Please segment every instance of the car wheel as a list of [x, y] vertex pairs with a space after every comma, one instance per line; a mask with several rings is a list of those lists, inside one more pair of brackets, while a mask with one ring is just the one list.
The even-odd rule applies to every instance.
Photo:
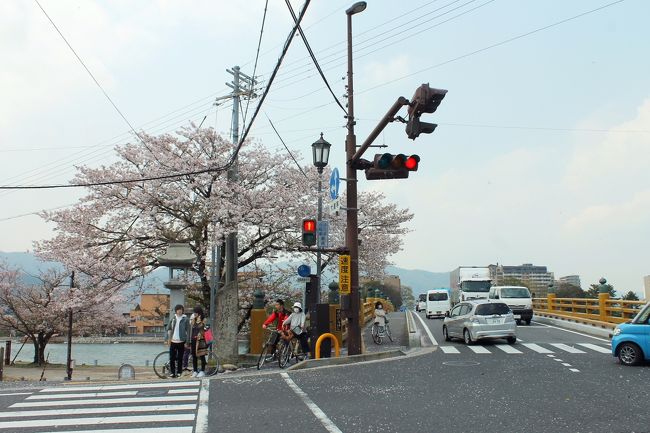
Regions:
[[618, 357], [621, 363], [628, 366], [633, 366], [637, 365], [641, 362], [643, 358], [643, 354], [640, 348], [636, 344], [629, 342], [625, 342], [620, 345], [618, 352]]
[[516, 337], [508, 337], [507, 339], [507, 343], [511, 345], [516, 343], [517, 340]]
[[532, 319], [531, 321], [531, 319], [527, 319], [525, 322], [527, 326], [530, 326], [531, 324]]
[[522, 322], [520, 319], [517, 319], [516, 322], [517, 326], [521, 326]]
[[450, 340], [451, 342], [451, 338], [448, 334], [448, 331], [446, 326], [443, 326], [443, 334], [445, 341], [449, 342]]
[[465, 344], [469, 345], [473, 343], [473, 341], [471, 337], [471, 335], [468, 329], [465, 329], [463, 333], [464, 340]]

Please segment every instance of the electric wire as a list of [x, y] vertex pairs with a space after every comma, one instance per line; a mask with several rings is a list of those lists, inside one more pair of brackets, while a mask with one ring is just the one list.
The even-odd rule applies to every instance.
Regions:
[[308, 177], [305, 173], [300, 165], [286, 144], [273, 124], [271, 120], [267, 114], [265, 112], [265, 115], [269, 123], [282, 143], [284, 147], [298, 168], [305, 178], [309, 178]]
[[[347, 116], [347, 111], [341, 103], [333, 91], [318, 62], [313, 52], [301, 27], [299, 25], [298, 29], [302, 39], [310, 55], [313, 62], [326, 86], [330, 92], [335, 101]], [[289, 0], [285, 0], [285, 1], [294, 21], [297, 22], [297, 19]]]
[[220, 167], [211, 167], [200, 170], [194, 170], [173, 174], [157, 176], [143, 177], [136, 179], [113, 180], [98, 182], [91, 182], [75, 184], [41, 185], [0, 186], [0, 190], [24, 190], [47, 189], [57, 189], [100, 186], [125, 184], [139, 182], [174, 179], [182, 177], [224, 171], [228, 169], [234, 164], [255, 120], [268, 93], [286, 54], [307, 10], [311, 0], [305, 0], [302, 8], [299, 14], [298, 20], [292, 29], [286, 41], [283, 49], [272, 74], [262, 95], [254, 113], [239, 142], [229, 160], [226, 164]]
[[[265, 5], [263, 16], [258, 43], [253, 70], [252, 77], [251, 87], [254, 87], [256, 74], [262, 39], [266, 19], [268, 4], [268, 0], [266, 0]], [[246, 119], [248, 111], [251, 96], [248, 97], [246, 104], [246, 108], [243, 115], [243, 124], [246, 124]], [[251, 91], [252, 94], [252, 88]]]

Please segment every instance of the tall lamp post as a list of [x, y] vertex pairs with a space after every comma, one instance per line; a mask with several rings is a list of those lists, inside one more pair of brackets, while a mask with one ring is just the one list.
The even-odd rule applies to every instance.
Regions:
[[[318, 224], [321, 224], [322, 218], [322, 177], [323, 169], [327, 166], [328, 162], [331, 145], [330, 143], [323, 139], [323, 133], [320, 134], [320, 139], [312, 144], [313, 160], [313, 164], [317, 169], [319, 174], [318, 183], [318, 209], [317, 218]], [[317, 252], [317, 268], [316, 272], [317, 280], [317, 284], [318, 302], [320, 302], [321, 262], [321, 250], [322, 246], [319, 241], [317, 244], [318, 249]]]
[[358, 261], [358, 226], [357, 193], [357, 171], [352, 162], [356, 151], [356, 137], [354, 133], [354, 122], [352, 47], [352, 16], [365, 10], [367, 5], [365, 1], [355, 3], [346, 10], [347, 20], [347, 61], [348, 65], [347, 80], [348, 100], [346, 148], [346, 188], [347, 197], [346, 204], [347, 209], [346, 246], [349, 251], [350, 259], [350, 293], [348, 317], [348, 355], [356, 355], [361, 353], [360, 299], [359, 294]]

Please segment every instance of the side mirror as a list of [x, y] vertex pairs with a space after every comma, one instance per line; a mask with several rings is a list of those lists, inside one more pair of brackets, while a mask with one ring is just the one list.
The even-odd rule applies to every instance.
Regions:
[[448, 311], [445, 312], [445, 317], [450, 317], [450, 312]]

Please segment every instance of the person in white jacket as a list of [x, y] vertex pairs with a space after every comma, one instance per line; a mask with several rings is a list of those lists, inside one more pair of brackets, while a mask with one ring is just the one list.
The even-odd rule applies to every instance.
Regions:
[[381, 327], [385, 326], [386, 321], [386, 313], [384, 309], [383, 308], [383, 304], [379, 301], [377, 301], [375, 305], [374, 316], [374, 323]]
[[289, 331], [298, 339], [304, 354], [309, 354], [309, 349], [308, 338], [305, 326], [306, 315], [303, 311], [302, 306], [300, 302], [295, 302], [293, 305], [293, 312], [284, 320], [283, 325], [289, 325]]

